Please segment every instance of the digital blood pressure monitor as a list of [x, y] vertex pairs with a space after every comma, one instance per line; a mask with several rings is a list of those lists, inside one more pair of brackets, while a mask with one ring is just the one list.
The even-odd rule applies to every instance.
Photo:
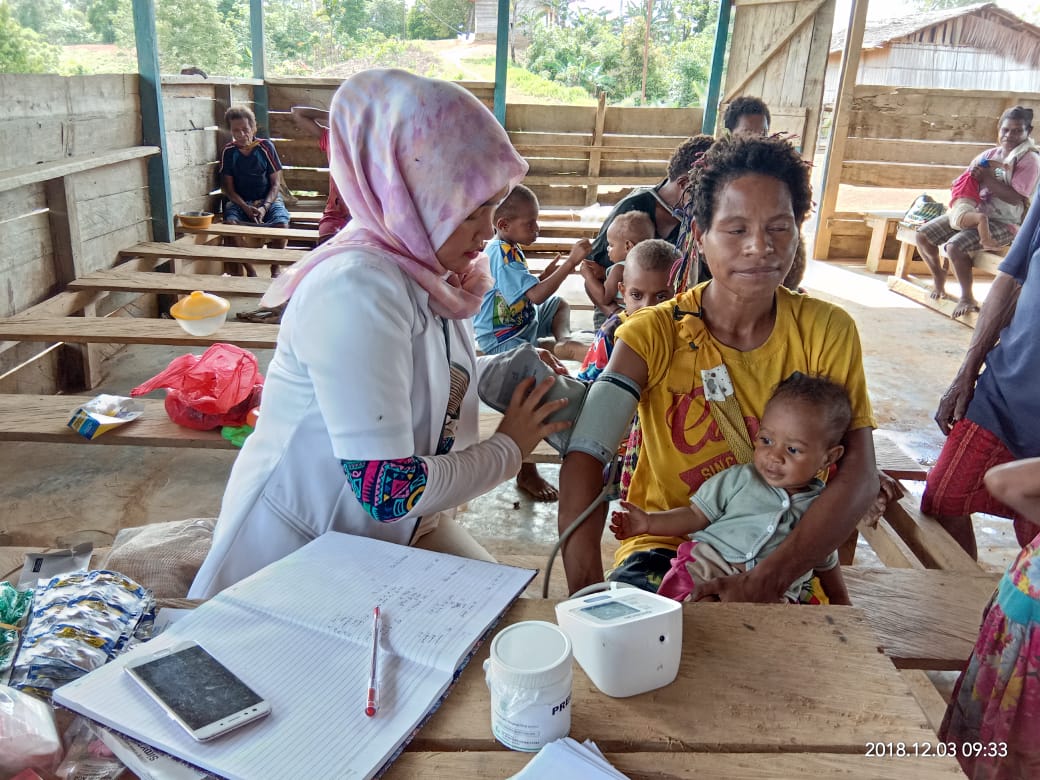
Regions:
[[574, 657], [596, 687], [609, 696], [627, 697], [659, 688], [672, 682], [677, 675], [682, 648], [682, 611], [680, 602], [631, 587], [617, 587], [613, 582], [609, 590], [568, 600], [556, 605], [557, 622], [571, 640]]

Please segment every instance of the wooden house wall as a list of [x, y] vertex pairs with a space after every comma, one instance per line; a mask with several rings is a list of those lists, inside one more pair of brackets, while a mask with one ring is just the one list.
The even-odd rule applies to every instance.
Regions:
[[[56, 293], [74, 276], [111, 266], [119, 249], [150, 237], [146, 168], [148, 152], [141, 145], [140, 99], [136, 75], [70, 76], [0, 74], [0, 139], [0, 212], [4, 215], [0, 222], [0, 317], [18, 314]], [[47, 391], [57, 387], [60, 350], [50, 349], [27, 371], [8, 381], [5, 375], [15, 367], [39, 357], [41, 347], [29, 344], [0, 344], [0, 389]], [[126, 303], [126, 299], [115, 296], [98, 303], [98, 312], [104, 314]], [[94, 167], [93, 160], [106, 161]]]
[[[911, 43], [895, 43], [882, 49], [863, 50], [856, 83], [936, 89], [1011, 91], [1032, 92], [1040, 86], [1040, 68], [1022, 62], [1006, 54], [963, 46], [950, 48], [915, 42]], [[836, 95], [840, 53], [832, 53], [828, 60], [824, 97], [825, 103], [833, 103]]]
[[[584, 206], [604, 195], [616, 199], [616, 193], [607, 195], [600, 189], [652, 184], [665, 176], [669, 158], [677, 145], [700, 130], [703, 114], [701, 109], [642, 108], [605, 106], [559, 106], [506, 103], [506, 128], [517, 150], [529, 161], [531, 167], [526, 181], [546, 206]], [[331, 79], [268, 79], [272, 137], [285, 168], [285, 178], [289, 189], [295, 198], [323, 200], [327, 195], [328, 171], [326, 160], [315, 139], [302, 136], [288, 112], [292, 105], [306, 105], [326, 109], [339, 82]], [[460, 82], [491, 108], [493, 102], [493, 84], [474, 82]]]

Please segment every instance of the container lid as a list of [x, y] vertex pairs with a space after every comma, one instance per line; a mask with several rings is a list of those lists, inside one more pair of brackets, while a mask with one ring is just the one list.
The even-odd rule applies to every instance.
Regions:
[[498, 681], [505, 684], [528, 688], [551, 686], [566, 679], [571, 673], [572, 648], [570, 639], [557, 625], [544, 621], [524, 621], [509, 626], [498, 633], [492, 641], [490, 653], [491, 675]]
[[230, 302], [218, 296], [200, 291], [193, 291], [190, 295], [174, 304], [171, 308], [170, 312], [176, 319], [195, 320], [204, 319], [225, 314], [230, 309]]

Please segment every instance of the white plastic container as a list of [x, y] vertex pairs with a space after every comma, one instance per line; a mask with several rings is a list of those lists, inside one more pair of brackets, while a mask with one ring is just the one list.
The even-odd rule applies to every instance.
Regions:
[[571, 722], [570, 710], [572, 683], [572, 650], [570, 638], [555, 624], [543, 621], [525, 621], [508, 626], [497, 634], [491, 643], [490, 658], [483, 664], [491, 697], [491, 721], [493, 734], [500, 743], [513, 750], [536, 752], [546, 744], [569, 734]]
[[200, 291], [194, 291], [189, 295], [171, 306], [170, 312], [184, 330], [190, 334], [198, 336], [207, 336], [216, 332], [225, 323], [231, 302], [218, 296]]

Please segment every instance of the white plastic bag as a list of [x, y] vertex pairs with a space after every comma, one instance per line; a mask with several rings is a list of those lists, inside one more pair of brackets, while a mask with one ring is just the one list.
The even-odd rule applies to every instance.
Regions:
[[41, 769], [48, 772], [52, 772], [62, 758], [62, 748], [51, 707], [45, 702], [8, 686], [0, 686], [0, 774], [13, 774], [27, 768]]

